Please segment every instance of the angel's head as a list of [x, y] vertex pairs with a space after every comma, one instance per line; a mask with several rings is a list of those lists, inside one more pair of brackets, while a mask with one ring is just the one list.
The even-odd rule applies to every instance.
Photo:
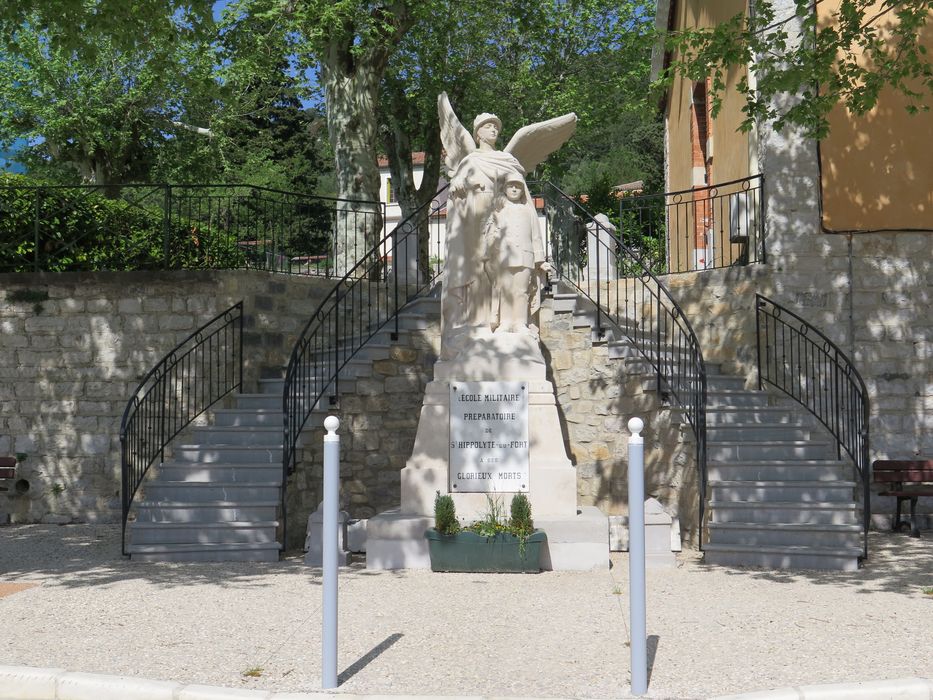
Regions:
[[485, 143], [494, 147], [502, 126], [501, 120], [496, 115], [489, 113], [483, 113], [474, 118], [473, 129], [473, 136], [478, 145]]

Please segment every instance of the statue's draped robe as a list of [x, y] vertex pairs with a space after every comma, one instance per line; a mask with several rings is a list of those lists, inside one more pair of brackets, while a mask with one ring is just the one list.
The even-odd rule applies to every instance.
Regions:
[[443, 334], [447, 339], [461, 327], [490, 327], [492, 322], [491, 297], [491, 282], [484, 269], [483, 252], [483, 238], [486, 226], [494, 211], [495, 197], [503, 193], [505, 180], [508, 175], [524, 176], [524, 169], [515, 157], [503, 151], [475, 150], [460, 161], [451, 180], [451, 194], [448, 200], [446, 274], [443, 290]]

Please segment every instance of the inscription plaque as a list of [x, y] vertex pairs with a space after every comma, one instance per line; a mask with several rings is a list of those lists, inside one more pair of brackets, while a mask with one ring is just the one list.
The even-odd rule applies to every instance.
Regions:
[[449, 479], [451, 492], [529, 492], [528, 388], [526, 382], [453, 382], [450, 386], [450, 426]]

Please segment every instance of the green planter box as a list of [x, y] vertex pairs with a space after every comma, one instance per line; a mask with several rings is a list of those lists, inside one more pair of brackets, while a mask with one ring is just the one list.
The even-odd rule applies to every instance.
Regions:
[[425, 535], [428, 540], [432, 572], [453, 572], [536, 573], [540, 571], [541, 546], [546, 540], [546, 534], [540, 530], [536, 530], [526, 538], [522, 553], [518, 537], [508, 534], [499, 534], [494, 537], [485, 537], [472, 532], [461, 532], [454, 535], [443, 535], [432, 529], [428, 529]]

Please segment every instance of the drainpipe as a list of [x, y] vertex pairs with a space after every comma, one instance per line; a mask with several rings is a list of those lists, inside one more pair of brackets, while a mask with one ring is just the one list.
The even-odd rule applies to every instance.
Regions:
[[853, 264], [853, 235], [850, 231], [847, 236], [848, 291], [848, 323], [849, 355], [854, 362], [855, 358], [854, 319], [854, 287]]

